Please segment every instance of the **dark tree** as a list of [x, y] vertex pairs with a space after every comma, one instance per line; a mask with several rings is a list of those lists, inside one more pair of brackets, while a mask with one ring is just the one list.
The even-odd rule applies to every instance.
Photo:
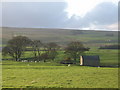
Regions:
[[7, 46], [5, 46], [2, 50], [3, 55], [9, 55], [13, 57], [16, 61], [18, 61], [24, 52], [26, 47], [29, 45], [31, 40], [28, 38], [24, 36], [16, 36], [18, 37], [14, 37], [10, 40], [8, 42]]
[[58, 44], [57, 44], [53, 42], [49, 42], [51, 43], [47, 43], [45, 46], [46, 50], [48, 54], [49, 59], [50, 59], [54, 60], [55, 58], [58, 54], [57, 50], [58, 51], [60, 47]]
[[65, 53], [70, 57], [73, 58], [76, 62], [77, 58], [79, 58], [82, 53], [86, 51], [89, 51], [89, 48], [85, 48], [83, 44], [81, 42], [77, 41], [72, 41], [74, 42], [69, 43], [65, 49]]
[[41, 60], [45, 62], [47, 61], [48, 58], [49, 60], [48, 53], [42, 53], [41, 56]]
[[33, 40], [35, 41], [31, 41], [32, 50], [34, 54], [35, 59], [37, 56], [37, 58], [40, 62], [41, 49], [43, 47], [43, 43], [39, 40]]

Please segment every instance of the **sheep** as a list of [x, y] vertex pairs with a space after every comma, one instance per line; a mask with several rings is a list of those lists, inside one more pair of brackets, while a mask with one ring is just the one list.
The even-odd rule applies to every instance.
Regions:
[[24, 60], [24, 62], [28, 62], [28, 60]]
[[68, 64], [68, 68], [70, 65], [71, 64]]

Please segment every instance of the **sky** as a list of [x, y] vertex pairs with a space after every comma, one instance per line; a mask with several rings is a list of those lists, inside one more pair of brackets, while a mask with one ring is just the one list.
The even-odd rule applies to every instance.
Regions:
[[[0, 3], [0, 10], [2, 13], [1, 15], [0, 13], [0, 18], [2, 15], [2, 25], [0, 22], [0, 26], [5, 27], [12, 27], [37, 28], [66, 28], [73, 29], [92, 30], [118, 30], [118, 1], [120, 0], [64, 0], [61, 2], [4, 2]], [[1, 10], [2, 7], [2, 12]]]

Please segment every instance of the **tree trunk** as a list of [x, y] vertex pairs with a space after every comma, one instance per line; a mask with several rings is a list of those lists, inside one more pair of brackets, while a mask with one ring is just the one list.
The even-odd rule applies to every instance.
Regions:
[[16, 62], [18, 59], [16, 55], [15, 60]]
[[78, 53], [74, 53], [74, 58], [75, 62], [76, 60], [77, 56], [76, 58], [77, 54]]
[[44, 61], [45, 62], [46, 62], [45, 58]]

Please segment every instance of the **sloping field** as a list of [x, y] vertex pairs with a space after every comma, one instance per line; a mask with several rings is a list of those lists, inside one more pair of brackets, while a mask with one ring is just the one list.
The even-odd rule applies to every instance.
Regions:
[[3, 44], [5, 43], [14, 36], [17, 35], [24, 35], [32, 39], [41, 40], [43, 42], [56, 42], [60, 44], [65, 44], [71, 41], [78, 40], [83, 42], [87, 45], [94, 46], [99, 46], [105, 44], [111, 44], [118, 43], [118, 32], [116, 31], [102, 31], [86, 30], [81, 30], [65, 29], [56, 29], [34, 28], [15, 28], [3, 27], [2, 30], [2, 34]]

